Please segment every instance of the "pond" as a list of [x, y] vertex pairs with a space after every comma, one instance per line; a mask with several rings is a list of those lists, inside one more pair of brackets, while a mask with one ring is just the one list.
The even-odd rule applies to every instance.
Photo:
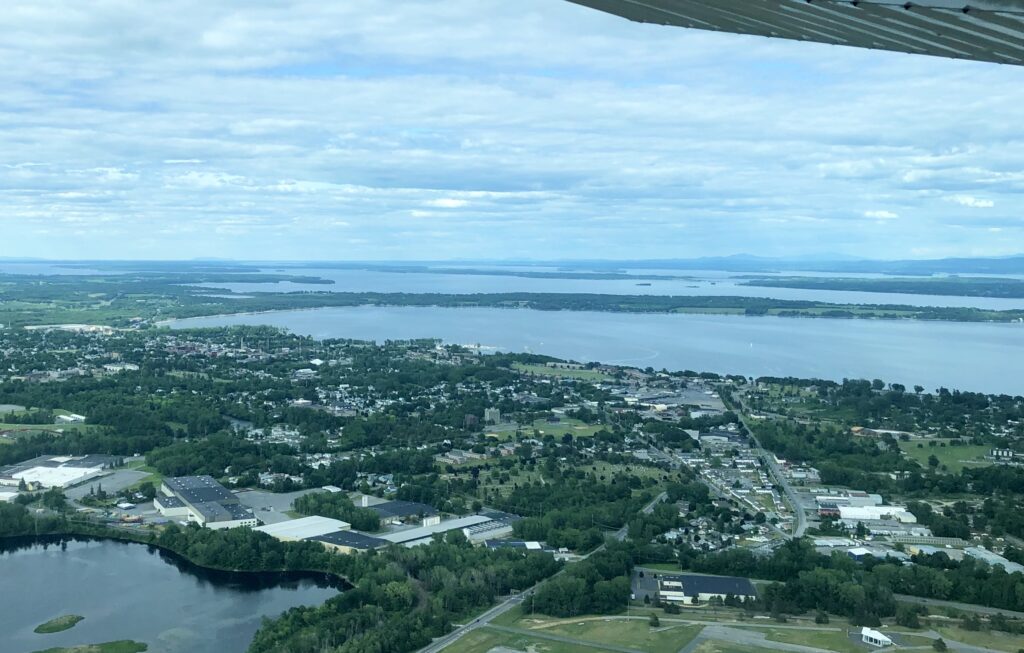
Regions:
[[[149, 653], [244, 653], [264, 617], [274, 617], [294, 606], [320, 604], [340, 592], [339, 582], [318, 574], [243, 574], [205, 570], [150, 546], [106, 540], [48, 538], [44, 540], [0, 540], [0, 629], [3, 653], [29, 653], [47, 648], [129, 639], [149, 644]], [[34, 634], [34, 627], [61, 615], [80, 615], [85, 619], [69, 630], [52, 634]]]

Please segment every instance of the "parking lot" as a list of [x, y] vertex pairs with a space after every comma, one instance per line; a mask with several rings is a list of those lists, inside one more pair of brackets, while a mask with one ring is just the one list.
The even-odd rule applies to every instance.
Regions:
[[261, 490], [249, 490], [236, 493], [241, 504], [250, 508], [255, 512], [258, 519], [267, 524], [279, 523], [292, 518], [284, 513], [292, 509], [292, 504], [296, 498], [314, 492], [323, 492], [318, 489], [311, 489], [287, 493], [277, 493]]
[[91, 490], [97, 490], [101, 488], [110, 495], [116, 494], [124, 489], [132, 486], [150, 475], [146, 472], [120, 469], [104, 476], [93, 479], [83, 484], [66, 490], [65, 495], [72, 500], [80, 500], [89, 494]]

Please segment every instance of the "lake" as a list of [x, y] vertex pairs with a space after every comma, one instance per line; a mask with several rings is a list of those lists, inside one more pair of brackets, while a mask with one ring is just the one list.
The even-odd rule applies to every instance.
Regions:
[[[1008, 298], [947, 296], [744, 286], [741, 280], [725, 272], [709, 270], [693, 271], [667, 270], [625, 270], [632, 275], [653, 274], [684, 276], [689, 278], [656, 280], [628, 279], [558, 279], [429, 272], [391, 272], [379, 270], [303, 268], [295, 269], [267, 268], [262, 272], [312, 275], [335, 281], [332, 285], [284, 282], [270, 283], [219, 283], [195, 284], [203, 287], [225, 289], [240, 293], [259, 292], [362, 292], [452, 293], [456, 294], [520, 292], [690, 296], [735, 296], [814, 301], [845, 304], [899, 304], [916, 306], [971, 307], [995, 310], [1024, 309], [1024, 299]], [[843, 275], [853, 277], [876, 278], [882, 275]], [[555, 268], [535, 268], [541, 272], [556, 272]], [[806, 276], [826, 276], [809, 272]]]
[[487, 308], [383, 307], [368, 306], [194, 318], [171, 322], [172, 329], [234, 325], [271, 325], [319, 338], [350, 338], [380, 341], [388, 339], [435, 338], [454, 344], [477, 344], [503, 351], [540, 353], [584, 362], [595, 361], [660, 369], [832, 379], [875, 378], [933, 389], [941, 386], [953, 389], [1024, 395], [1024, 376], [1020, 372], [1020, 362], [1024, 360], [1024, 324], [793, 318], [716, 315], [638, 314]]
[[[73, 540], [62, 543], [25, 543], [19, 547], [9, 541], [0, 541], [0, 585], [5, 589], [0, 604], [0, 635], [3, 653], [28, 653], [52, 647], [96, 643], [124, 639], [148, 643], [150, 653], [244, 653], [263, 617], [272, 617], [298, 605], [317, 605], [340, 592], [323, 577], [264, 574], [234, 574], [204, 570], [142, 544], [100, 540]], [[55, 617], [69, 614], [79, 615], [86, 618], [70, 630], [52, 634], [34, 634], [33, 628]]]

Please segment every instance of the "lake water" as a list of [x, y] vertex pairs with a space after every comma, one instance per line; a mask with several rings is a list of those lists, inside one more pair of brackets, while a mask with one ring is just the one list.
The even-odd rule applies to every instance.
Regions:
[[[658, 270], [626, 270], [633, 275], [652, 274], [681, 276], [689, 278], [659, 280], [627, 279], [559, 279], [469, 274], [448, 274], [432, 272], [390, 272], [377, 270], [300, 268], [296, 269], [267, 268], [263, 272], [279, 272], [298, 275], [312, 275], [335, 281], [332, 285], [284, 282], [272, 283], [219, 283], [197, 284], [204, 287], [226, 289], [236, 292], [365, 292], [452, 293], [456, 294], [517, 292], [692, 296], [740, 296], [850, 304], [899, 304], [917, 306], [972, 307], [996, 310], [1024, 309], [1024, 299], [924, 295], [744, 286], [741, 279], [730, 277], [730, 273], [714, 271]], [[554, 268], [538, 268], [534, 271], [555, 272]], [[843, 275], [876, 278], [882, 275]]]
[[319, 338], [350, 338], [380, 341], [387, 339], [438, 338], [454, 344], [478, 344], [504, 351], [540, 353], [584, 362], [595, 361], [661, 369], [833, 379], [875, 378], [933, 389], [941, 386], [966, 390], [1024, 395], [1024, 377], [1019, 366], [1024, 359], [1024, 324], [933, 322], [902, 320], [860, 320], [666, 314], [637, 314], [485, 308], [396, 307], [353, 307], [195, 318], [171, 322], [173, 328], [266, 324]]
[[[17, 549], [8, 542], [0, 549], [0, 587], [4, 589], [0, 604], [0, 649], [5, 653], [27, 653], [49, 648], [127, 639], [148, 643], [150, 653], [244, 653], [264, 616], [272, 617], [298, 605], [317, 605], [339, 593], [322, 579], [286, 580], [265, 575], [209, 572], [180, 561], [140, 544], [78, 540], [60, 544], [32, 544]], [[70, 630], [52, 634], [34, 634], [35, 627], [53, 618], [69, 614], [81, 615], [86, 618]]]

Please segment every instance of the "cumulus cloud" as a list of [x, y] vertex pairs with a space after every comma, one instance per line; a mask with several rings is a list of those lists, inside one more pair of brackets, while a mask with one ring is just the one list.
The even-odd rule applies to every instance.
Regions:
[[995, 202], [993, 200], [980, 198], [969, 195], [954, 195], [947, 198], [947, 201], [966, 207], [973, 208], [991, 208], [995, 206]]
[[892, 220], [899, 217], [898, 213], [886, 210], [870, 210], [864, 212], [864, 216], [868, 218], [882, 220]]
[[[567, 2], [546, 0], [366, 0], [350, 3], [292, 0], [244, 7], [225, 1], [183, 0], [171, 6], [97, 2], [10, 0], [0, 14], [0, 56], [20, 64], [0, 69], [6, 109], [0, 108], [0, 226], [25, 256], [215, 256], [303, 258], [417, 258], [427, 249], [439, 257], [671, 257], [729, 253], [812, 254], [822, 250], [904, 257], [906, 241], [931, 255], [1005, 251], [1024, 236], [1016, 208], [1024, 188], [1024, 158], [1016, 117], [1024, 100], [1024, 69], [635, 24]], [[48, 226], [67, 216], [84, 234], [65, 243]], [[965, 207], [990, 209], [970, 220], [962, 219]], [[893, 115], [915, 115], [914, 121], [893, 121]], [[850, 218], [864, 216], [851, 233]]]

